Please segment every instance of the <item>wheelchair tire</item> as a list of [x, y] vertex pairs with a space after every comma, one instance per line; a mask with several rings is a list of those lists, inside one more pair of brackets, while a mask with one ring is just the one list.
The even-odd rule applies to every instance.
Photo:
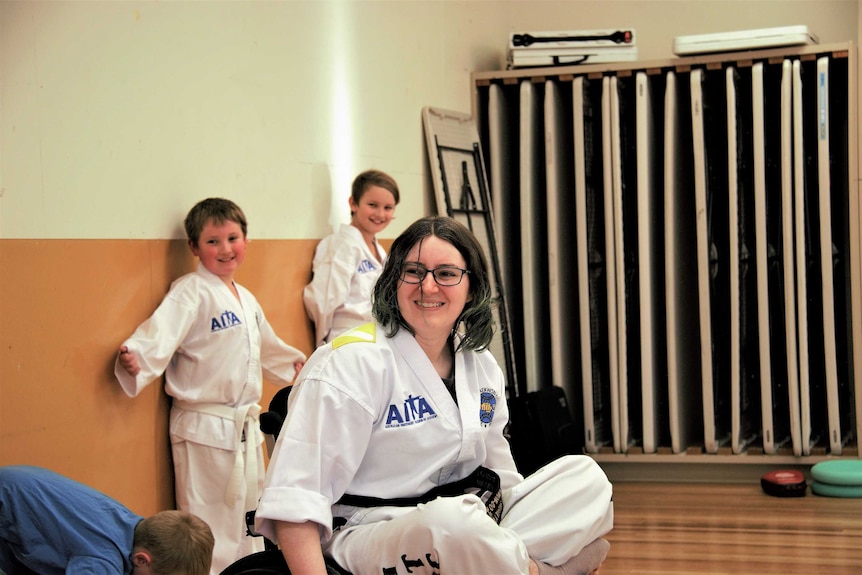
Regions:
[[291, 575], [287, 566], [283, 555], [279, 549], [271, 549], [252, 554], [237, 561], [221, 572], [220, 575]]
[[[252, 554], [237, 561], [221, 572], [220, 575], [290, 575], [290, 571], [284, 559], [283, 555], [279, 549], [267, 549], [267, 550]], [[351, 575], [333, 562], [330, 558], [326, 558], [327, 575]]]

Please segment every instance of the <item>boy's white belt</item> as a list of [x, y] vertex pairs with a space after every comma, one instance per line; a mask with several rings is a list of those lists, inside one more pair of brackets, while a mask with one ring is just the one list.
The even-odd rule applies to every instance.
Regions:
[[[254, 404], [238, 407], [209, 403], [191, 403], [174, 399], [173, 405], [184, 410], [212, 415], [235, 422], [235, 434], [236, 456], [232, 474], [225, 493], [224, 500], [227, 505], [233, 506], [240, 493], [240, 487], [244, 479], [246, 486], [246, 496], [245, 509], [253, 509], [257, 503], [257, 485], [258, 477], [257, 444], [253, 439], [258, 436], [253, 432], [259, 424], [260, 405]], [[246, 441], [242, 441], [244, 432]], [[245, 445], [244, 450], [238, 446]]]

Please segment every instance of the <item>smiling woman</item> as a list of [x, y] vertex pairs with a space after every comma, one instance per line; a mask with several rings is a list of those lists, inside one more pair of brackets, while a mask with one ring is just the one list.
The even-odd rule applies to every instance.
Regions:
[[470, 281], [462, 281], [466, 264], [463, 257], [453, 244], [432, 235], [414, 244], [401, 267], [401, 282], [398, 288], [398, 306], [405, 323], [434, 365], [440, 377], [451, 377], [454, 357], [448, 342], [466, 305], [471, 298]]
[[487, 348], [493, 336], [491, 300], [486, 258], [475, 236], [462, 224], [448, 217], [427, 217], [414, 222], [393, 242], [387, 262], [374, 290], [373, 311], [375, 321], [349, 331], [314, 351], [293, 389], [290, 408], [279, 436], [256, 515], [257, 531], [278, 543], [292, 572], [324, 573], [324, 555], [351, 573], [395, 572], [397, 565], [409, 564], [411, 573], [589, 573], [600, 567], [609, 545], [602, 537], [612, 528], [613, 512], [610, 483], [596, 463], [586, 456], [564, 456], [525, 478], [517, 470], [503, 431], [509, 420], [504, 374]]
[[[376, 319], [388, 329], [390, 336], [403, 327], [415, 335], [420, 327], [406, 318], [416, 304], [410, 304], [409, 297], [418, 295], [423, 305], [441, 299], [437, 304], [440, 308], [447, 297], [464, 297], [463, 302], [450, 301], [448, 311], [453, 304], [460, 307], [437, 336], [448, 340], [452, 331], [461, 325], [462, 344], [466, 349], [486, 350], [493, 335], [491, 308], [491, 291], [487, 259], [484, 252], [471, 232], [462, 225], [455, 225], [454, 219], [433, 217], [419, 220], [407, 229], [392, 246], [392, 250], [381, 280], [375, 288], [374, 314]], [[450, 283], [444, 276], [452, 275], [452, 268], [459, 270], [459, 281]], [[432, 268], [433, 281], [428, 281], [426, 272]], [[432, 351], [430, 357], [438, 355]]]

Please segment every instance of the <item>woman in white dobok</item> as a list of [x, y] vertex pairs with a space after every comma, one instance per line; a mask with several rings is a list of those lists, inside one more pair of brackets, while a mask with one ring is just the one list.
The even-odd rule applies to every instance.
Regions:
[[301, 374], [290, 399], [288, 414], [271, 460], [256, 517], [258, 532], [277, 540], [293, 575], [325, 574], [324, 553], [344, 569], [357, 574], [565, 574], [597, 572], [610, 546], [602, 537], [611, 530], [613, 521], [612, 485], [592, 458], [573, 454], [554, 461], [525, 478], [518, 473], [503, 431], [508, 419], [504, 374], [487, 348], [492, 338], [491, 288], [483, 249], [469, 230], [452, 218], [430, 217], [415, 222], [393, 243], [389, 258], [374, 291], [373, 313], [376, 321], [348, 331], [314, 352]]

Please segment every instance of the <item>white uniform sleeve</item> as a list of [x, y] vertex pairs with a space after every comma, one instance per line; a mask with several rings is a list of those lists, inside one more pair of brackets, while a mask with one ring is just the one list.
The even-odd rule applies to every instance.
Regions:
[[361, 463], [370, 437], [374, 417], [368, 406], [360, 404], [328, 383], [317, 379], [302, 379], [296, 386], [290, 397], [289, 415], [280, 434], [267, 473], [266, 484], [256, 512], [256, 528], [263, 536], [275, 537], [275, 521], [299, 522], [312, 521], [320, 525], [322, 538], [327, 540], [332, 534], [332, 504], [343, 495]]
[[125, 393], [130, 397], [135, 397], [148, 385], [163, 374], [172, 358], [193, 325], [196, 317], [198, 305], [193, 290], [176, 290], [172, 289], [151, 316], [137, 328], [130, 338], [122, 343], [136, 356], [141, 370], [136, 377], [130, 376], [119, 363], [119, 354], [115, 361], [114, 374]]

